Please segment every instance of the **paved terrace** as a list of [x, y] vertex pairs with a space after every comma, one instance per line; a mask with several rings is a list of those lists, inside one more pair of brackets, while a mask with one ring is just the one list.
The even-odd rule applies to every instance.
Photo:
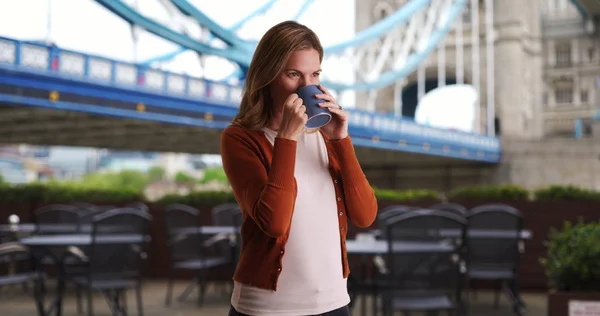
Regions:
[[[226, 316], [229, 308], [229, 296], [223, 292], [222, 287], [216, 287], [211, 284], [207, 289], [204, 306], [198, 307], [196, 303], [196, 292], [192, 293], [186, 301], [180, 303], [175, 299], [177, 294], [184, 289], [187, 283], [181, 282], [174, 286], [174, 299], [171, 307], [166, 307], [164, 303], [166, 282], [153, 280], [146, 283], [144, 287], [143, 299], [144, 305], [144, 316], [197, 316], [201, 315], [214, 316]], [[32, 297], [17, 287], [0, 289], [0, 316], [33, 316], [37, 314]], [[487, 292], [478, 292], [476, 297], [471, 296], [471, 316], [507, 316], [514, 315], [505, 299], [501, 299], [499, 309], [493, 309], [493, 293]], [[528, 316], [546, 316], [546, 295], [542, 293], [524, 293], [524, 299], [528, 307]], [[63, 316], [77, 316], [75, 296], [71, 287], [68, 287], [63, 309]], [[110, 312], [105, 300], [101, 295], [97, 294], [94, 301], [94, 314], [98, 316], [109, 316]], [[130, 315], [137, 315], [134, 291], [129, 291], [127, 298], [128, 311]], [[357, 305], [352, 315], [359, 315], [360, 310]], [[49, 282], [48, 288], [49, 292], [54, 285]], [[86, 309], [86, 304], [84, 299], [84, 312]]]

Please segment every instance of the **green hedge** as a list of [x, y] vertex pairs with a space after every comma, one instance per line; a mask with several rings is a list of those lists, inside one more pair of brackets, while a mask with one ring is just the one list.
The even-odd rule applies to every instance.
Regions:
[[212, 206], [224, 203], [235, 202], [234, 196], [232, 192], [224, 191], [199, 191], [197, 192], [192, 192], [186, 195], [180, 195], [174, 194], [166, 195], [156, 202], [160, 204], [172, 204], [177, 203], [198, 206], [206, 205], [207, 206]]
[[[71, 184], [51, 183], [35, 183], [24, 185], [0, 185], [0, 203], [39, 202], [96, 202], [113, 203], [137, 201], [145, 200], [142, 191], [131, 186], [121, 186], [97, 188], [88, 185], [84, 186]], [[586, 201], [600, 201], [600, 192], [569, 186], [559, 186], [555, 185], [532, 191], [527, 190], [517, 185], [500, 185], [496, 186], [478, 186], [461, 188], [448, 193], [448, 199], [452, 201], [469, 200], [495, 201], [526, 200], [552, 201], [557, 200]], [[200, 205], [212, 205], [235, 201], [232, 192], [226, 191], [201, 191], [183, 195], [168, 195], [157, 201], [162, 204], [177, 203]], [[414, 201], [441, 201], [440, 193], [430, 190], [406, 190], [402, 191], [374, 188], [376, 197], [380, 200], [403, 202]]]
[[562, 200], [585, 201], [600, 201], [600, 192], [568, 185], [564, 186], [553, 185], [546, 188], [539, 189], [534, 192], [535, 199], [543, 201]]
[[545, 267], [551, 288], [561, 291], [573, 291], [596, 292], [600, 291], [600, 223], [586, 223], [580, 222], [574, 225], [570, 222], [565, 222], [562, 232], [552, 229], [548, 243], [548, 249], [547, 258], [540, 259], [541, 263]]
[[430, 190], [405, 190], [407, 191], [387, 190], [374, 188], [374, 192], [376, 197], [380, 200], [395, 201], [408, 201], [431, 200], [440, 200], [440, 196], [437, 192]]
[[470, 199], [493, 200], [528, 200], [531, 194], [528, 190], [516, 185], [499, 185], [497, 186], [489, 186], [467, 187], [462, 188], [452, 191], [449, 195], [449, 199], [458, 199], [465, 200]]
[[76, 202], [107, 202], [112, 203], [138, 201], [144, 200], [143, 193], [136, 190], [124, 188], [102, 189], [85, 188], [66, 185], [26, 184], [27, 185], [0, 186], [0, 202], [5, 203], [20, 203], [24, 202], [37, 203], [42, 203], [46, 202], [50, 203], [57, 202], [65, 203]]
[[[236, 202], [232, 192], [222, 191], [201, 191], [199, 192], [195, 192], [185, 195], [167, 195], [160, 199], [157, 203], [164, 204], [179, 203], [193, 205], [213, 205], [230, 202]], [[411, 190], [405, 191], [383, 190], [375, 188], [374, 191], [377, 198], [382, 200], [397, 201], [437, 200], [439, 200], [439, 196], [435, 191], [425, 190]]]

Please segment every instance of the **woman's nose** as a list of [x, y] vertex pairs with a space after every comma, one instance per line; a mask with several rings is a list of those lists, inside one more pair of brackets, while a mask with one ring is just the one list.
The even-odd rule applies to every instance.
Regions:
[[301, 81], [301, 85], [302, 87], [310, 85], [315, 85], [319, 84], [318, 77], [310, 76], [305, 76], [307, 77], [303, 77]]
[[310, 84], [307, 80], [307, 78], [303, 76], [299, 81], [299, 86], [302, 87], [306, 86]]

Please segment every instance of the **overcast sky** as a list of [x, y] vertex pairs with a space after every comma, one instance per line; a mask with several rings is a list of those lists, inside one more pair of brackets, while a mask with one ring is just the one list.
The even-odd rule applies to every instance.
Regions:
[[[127, 61], [134, 61], [136, 56], [129, 24], [92, 0], [13, 0], [0, 2], [0, 36], [19, 39], [38, 40], [50, 39], [63, 48], [84, 52]], [[326, 46], [351, 38], [354, 33], [354, 0], [315, 0], [299, 21], [314, 29]], [[215, 1], [189, 0], [215, 21], [224, 26], [231, 26], [269, 0], [221, 0]], [[291, 19], [296, 15], [304, 1], [294, 0], [279, 0], [266, 15], [250, 20], [238, 33], [242, 37], [248, 39], [258, 39], [271, 26], [281, 21]], [[218, 78], [230, 72], [230, 68], [222, 63], [209, 63], [208, 73], [202, 73], [195, 54], [190, 52], [179, 57], [168, 65], [169, 70], [188, 73], [192, 75], [205, 75], [210, 78]], [[142, 61], [152, 57], [173, 51], [178, 46], [145, 32], [141, 32], [137, 46], [137, 59]], [[143, 14], [167, 25], [173, 22], [158, 0], [138, 0], [137, 5]], [[122, 0], [130, 5], [136, 0]]]
[[[129, 24], [92, 0], [0, 0], [0, 35], [12, 38], [32, 40], [51, 40], [63, 48], [84, 52], [127, 61], [141, 61], [176, 50], [178, 46], [145, 32], [141, 32], [135, 50]], [[355, 33], [355, 0], [315, 0], [299, 21], [307, 25], [316, 31], [326, 47], [351, 38]], [[229, 27], [269, 0], [189, 0], [220, 25]], [[305, 1], [295, 0], [279, 0], [268, 13], [249, 22], [237, 34], [244, 39], [259, 39], [268, 28], [281, 21], [293, 18]], [[206, 67], [206, 71], [202, 71], [196, 55], [191, 52], [181, 55], [165, 66], [168, 70], [215, 79], [226, 77], [234, 68], [227, 62], [210, 61]], [[178, 28], [158, 0], [137, 0], [138, 9], [145, 15], [173, 28]], [[353, 76], [351, 65], [339, 64], [323, 64], [324, 74], [329, 80], [344, 80]], [[429, 115], [443, 116], [443, 120], [456, 125], [457, 118], [436, 110], [428, 111]], [[355, 106], [351, 92], [348, 98], [337, 98], [347, 107]], [[135, 4], [136, 0], [121, 0], [131, 5]], [[445, 101], [442, 106], [449, 107]]]
[[[0, 0], [0, 36], [26, 40], [51, 40], [63, 48], [128, 61], [134, 61], [135, 56], [130, 28], [128, 24], [93, 0]], [[299, 20], [316, 31], [325, 46], [331, 45], [350, 38], [354, 35], [354, 0], [316, 0]], [[269, 0], [190, 0], [202, 11], [221, 25], [230, 26], [242, 19], [248, 14]], [[280, 0], [267, 14], [250, 21], [238, 34], [245, 39], [259, 39], [267, 28], [281, 21], [290, 19], [295, 16], [303, 2], [298, 0]], [[175, 50], [177, 46], [145, 32], [141, 32], [137, 46], [138, 60], [144, 60]], [[201, 73], [196, 57], [192, 52], [180, 56], [168, 65], [169, 70], [197, 75]], [[138, 0], [139, 9], [146, 15], [168, 25], [170, 20], [158, 0]], [[61, 148], [53, 153], [60, 161], [71, 157], [81, 159], [80, 155], [71, 155], [80, 149]], [[229, 72], [229, 68], [223, 69], [216, 63], [217, 67], [212, 69], [208, 77], [221, 77]], [[122, 0], [129, 4], [133, 4], [134, 0]]]

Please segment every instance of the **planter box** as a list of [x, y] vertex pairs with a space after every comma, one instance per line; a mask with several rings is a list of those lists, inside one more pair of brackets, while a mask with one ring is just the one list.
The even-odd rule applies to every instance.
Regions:
[[[600, 292], [561, 292], [551, 291], [548, 295], [547, 304], [548, 316], [585, 316], [600, 315]], [[570, 304], [572, 308], [568, 308]]]

